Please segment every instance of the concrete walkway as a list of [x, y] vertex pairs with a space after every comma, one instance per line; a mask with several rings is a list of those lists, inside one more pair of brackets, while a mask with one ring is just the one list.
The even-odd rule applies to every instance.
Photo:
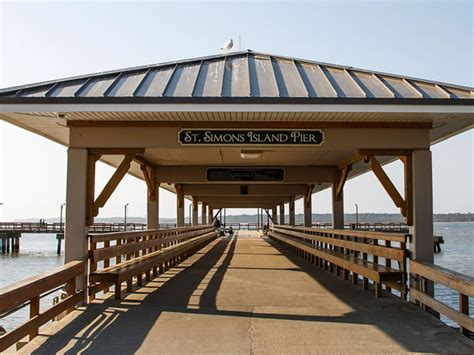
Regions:
[[371, 353], [394, 352], [474, 352], [474, 343], [414, 306], [395, 298], [375, 299], [372, 291], [368, 292], [294, 257], [290, 253], [269, 241], [258, 237], [255, 232], [241, 232], [234, 238], [220, 239], [212, 243], [184, 263], [162, 275], [127, 297], [121, 302], [108, 299], [75, 312], [41, 331], [41, 335], [22, 351], [45, 354], [60, 353], [128, 353], [187, 354], [191, 353], [210, 354], [273, 354], [355, 352]]

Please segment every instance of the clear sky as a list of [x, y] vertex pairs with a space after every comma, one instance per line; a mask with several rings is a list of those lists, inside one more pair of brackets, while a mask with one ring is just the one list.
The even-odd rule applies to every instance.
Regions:
[[[38, 1], [0, 1], [0, 88], [75, 75], [219, 53], [219, 49], [226, 40], [233, 37], [237, 51], [241, 35], [241, 48], [381, 71], [470, 86], [474, 86], [474, 1], [403, 1], [223, 2], [186, 2]], [[59, 205], [65, 201], [66, 161], [66, 148], [0, 121], [0, 203], [0, 221], [31, 217], [46, 218], [59, 216]], [[474, 198], [473, 177], [474, 173], [473, 154], [474, 131], [471, 130], [432, 147], [434, 176], [434, 212], [472, 212]], [[345, 192], [345, 210], [352, 213], [357, 202], [361, 212], [399, 212], [370, 173], [347, 182]], [[132, 216], [144, 216], [146, 209], [145, 183], [133, 177], [126, 177], [100, 214], [101, 217], [123, 216], [123, 205], [128, 202]], [[162, 217], [175, 217], [175, 196], [162, 190], [160, 205]], [[313, 195], [313, 212], [330, 212], [330, 199], [328, 191]], [[402, 165], [398, 162], [384, 167], [398, 187], [402, 189]], [[104, 185], [113, 172], [109, 166], [98, 164], [98, 190]], [[296, 212], [302, 212], [302, 206], [299, 201]]]

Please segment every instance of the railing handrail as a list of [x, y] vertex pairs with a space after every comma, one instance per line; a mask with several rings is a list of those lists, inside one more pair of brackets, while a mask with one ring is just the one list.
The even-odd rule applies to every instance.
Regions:
[[394, 241], [401, 242], [406, 242], [406, 238], [410, 235], [405, 233], [393, 232], [385, 232], [371, 231], [351, 230], [341, 229], [323, 228], [301, 227], [285, 225], [274, 225], [275, 228], [291, 229], [293, 230], [313, 233], [328, 234], [342, 236], [356, 237], [368, 239], [374, 239]]
[[93, 262], [97, 262], [119, 256], [152, 249], [152, 248], [159, 247], [166, 243], [175, 242], [179, 243], [204, 233], [213, 231], [213, 227], [209, 226], [206, 228], [194, 228], [183, 233], [167, 235], [162, 238], [158, 238], [145, 240], [135, 241], [135, 242], [117, 245], [105, 246], [101, 248], [89, 250], [89, 259]]
[[[414, 261], [410, 260], [410, 272], [413, 276], [414, 283], [410, 288], [410, 300], [430, 308], [437, 312], [446, 316], [458, 324], [459, 324], [461, 333], [467, 335], [474, 331], [474, 319], [469, 316], [469, 297], [474, 297], [474, 278], [430, 263]], [[428, 292], [428, 280], [432, 282], [441, 284], [459, 293], [459, 311], [444, 303], [437, 300]]]
[[[30, 305], [30, 318], [25, 322], [14, 329], [5, 333], [0, 336], [0, 352], [4, 351], [14, 344], [28, 335], [30, 340], [37, 336], [39, 327], [50, 321], [60, 314], [74, 309], [78, 303], [82, 302], [84, 298], [84, 290], [76, 291], [76, 277], [85, 273], [85, 261], [73, 261], [63, 266], [4, 287], [0, 289], [0, 313], [14, 312], [26, 305]], [[66, 283], [66, 294], [65, 298], [45, 311], [40, 312], [40, 299], [43, 293], [56, 289]]]
[[0, 288], [0, 313], [3, 313], [47, 291], [65, 283], [73, 277], [83, 274], [85, 270], [84, 261], [73, 261], [55, 269], [48, 271]]
[[364, 243], [360, 241], [339, 239], [334, 238], [334, 233], [318, 233], [318, 235], [312, 234], [303, 233], [293, 230], [279, 228], [276, 226], [272, 229], [277, 232], [282, 233], [297, 239], [302, 240], [307, 239], [331, 245], [336, 247], [343, 248], [378, 256], [403, 262], [406, 257], [406, 251], [402, 245], [398, 247], [391, 245], [375, 245]]
[[474, 297], [474, 278], [464, 274], [450, 270], [440, 266], [429, 263], [410, 260], [410, 272], [421, 276], [434, 282], [442, 284], [445, 286], [470, 297]]
[[189, 231], [208, 228], [211, 226], [209, 225], [199, 225], [199, 226], [168, 228], [152, 229], [148, 229], [141, 231], [127, 231], [104, 233], [89, 233], [89, 238], [95, 242], [110, 241], [120, 239], [124, 239], [138, 237], [154, 235], [165, 234], [174, 233], [172, 232], [183, 233]]

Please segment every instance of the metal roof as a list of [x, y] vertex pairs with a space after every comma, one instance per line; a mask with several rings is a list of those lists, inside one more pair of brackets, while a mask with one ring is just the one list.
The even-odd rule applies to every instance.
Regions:
[[24, 102], [117, 102], [149, 100], [153, 102], [207, 102], [220, 103], [233, 102], [294, 102], [302, 103], [320, 100], [342, 102], [361, 102], [365, 103], [383, 100], [384, 103], [399, 102], [407, 100], [413, 103], [422, 103], [442, 100], [446, 103], [455, 103], [470, 104], [474, 96], [474, 88], [454, 85], [318, 62], [253, 52], [246, 51], [132, 68], [27, 85], [0, 90], [0, 103]]

